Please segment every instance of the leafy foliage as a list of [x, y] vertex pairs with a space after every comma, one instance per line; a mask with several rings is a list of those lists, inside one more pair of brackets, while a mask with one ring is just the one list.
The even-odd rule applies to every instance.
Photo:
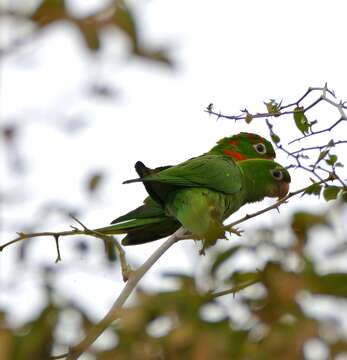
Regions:
[[[337, 332], [335, 336], [326, 338], [321, 329], [326, 325], [327, 319], [309, 315], [300, 300], [303, 294], [310, 294], [310, 297], [327, 296], [337, 300], [347, 299], [347, 274], [343, 272], [320, 273], [314, 259], [307, 256], [306, 247], [309, 242], [314, 240], [311, 235], [313, 230], [323, 225], [329, 232], [328, 238], [334, 239], [335, 231], [329, 218], [323, 213], [301, 212], [294, 213], [291, 221], [288, 235], [291, 240], [286, 246], [279, 245], [275, 240], [277, 229], [265, 229], [257, 231], [257, 243], [245, 241], [240, 245], [232, 246], [214, 255], [210, 262], [210, 271], [205, 272], [204, 282], [221, 286], [230, 290], [223, 294], [204, 290], [205, 286], [199, 285], [200, 280], [186, 274], [169, 274], [177, 283], [175, 290], [150, 293], [138, 289], [136, 304], [121, 311], [121, 320], [109, 329], [117, 341], [104, 350], [93, 350], [97, 359], [198, 359], [266, 359], [270, 358], [303, 359], [303, 349], [308, 340], [318, 338], [327, 346], [332, 357], [342, 353], [347, 349], [346, 339]], [[53, 297], [49, 295], [46, 307], [33, 322], [24, 325], [21, 331], [3, 327], [0, 340], [7, 350], [10, 358], [17, 359], [25, 353], [37, 358], [47, 358], [58, 344], [54, 335], [60, 326], [58, 320], [66, 309], [54, 304]], [[241, 251], [252, 249], [254, 257], [265, 246], [272, 248], [275, 257], [264, 262], [261, 268], [253, 271], [229, 270], [229, 266]], [[81, 307], [75, 306], [73, 310], [81, 314], [80, 331], [86, 331], [94, 325], [84, 313]], [[247, 320], [237, 320], [235, 303], [242, 305], [248, 311]], [[288, 258], [295, 258], [295, 266], [288, 269], [287, 262]], [[227, 293], [232, 295], [228, 300]], [[259, 293], [256, 289], [264, 289]]]
[[[32, 21], [37, 27], [35, 31], [39, 32], [56, 22], [67, 22], [72, 24], [78, 29], [88, 48], [94, 53], [100, 50], [102, 45], [101, 40], [102, 31], [106, 29], [117, 29], [126, 36], [129, 42], [131, 55], [138, 56], [143, 59], [161, 63], [169, 66], [173, 65], [169, 55], [163, 47], [150, 47], [144, 44], [139, 34], [139, 27], [138, 22], [132, 10], [127, 1], [121, 0], [114, 0], [109, 2], [109, 5], [96, 12], [91, 15], [81, 18], [70, 13], [65, 0], [41, 0], [34, 11], [24, 16], [27, 20]], [[3, 12], [9, 16], [22, 18], [23, 14], [16, 14], [16, 12], [8, 10]]]

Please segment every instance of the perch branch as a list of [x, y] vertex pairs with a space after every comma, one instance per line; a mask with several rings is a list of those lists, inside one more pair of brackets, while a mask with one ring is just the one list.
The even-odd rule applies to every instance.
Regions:
[[106, 315], [86, 336], [80, 343], [70, 349], [67, 359], [72, 360], [77, 359], [83, 352], [87, 350], [90, 346], [112, 322], [118, 318], [119, 318], [122, 307], [125, 302], [129, 297], [139, 282], [142, 278], [159, 258], [175, 243], [184, 237], [186, 230], [181, 227], [162, 244], [139, 268], [131, 272], [128, 280], [122, 291]]

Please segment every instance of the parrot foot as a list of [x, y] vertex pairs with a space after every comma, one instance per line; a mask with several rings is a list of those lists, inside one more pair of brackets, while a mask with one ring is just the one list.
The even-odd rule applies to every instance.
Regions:
[[230, 227], [226, 227], [225, 230], [238, 236], [241, 237], [243, 232], [244, 232], [244, 230], [236, 228]]

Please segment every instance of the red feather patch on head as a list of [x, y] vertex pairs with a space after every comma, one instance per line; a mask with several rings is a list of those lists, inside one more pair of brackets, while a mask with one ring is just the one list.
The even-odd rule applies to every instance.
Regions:
[[250, 142], [254, 144], [255, 143], [258, 141], [258, 136], [255, 134], [250, 133], [246, 133], [246, 135]]
[[225, 149], [224, 152], [224, 154], [233, 158], [239, 161], [244, 160], [248, 159], [246, 158], [248, 157], [246, 157], [241, 154], [237, 152], [234, 152], [228, 149]]

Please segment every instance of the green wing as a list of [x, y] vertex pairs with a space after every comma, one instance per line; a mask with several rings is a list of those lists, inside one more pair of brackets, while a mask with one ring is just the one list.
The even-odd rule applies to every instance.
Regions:
[[239, 167], [231, 160], [225, 156], [217, 155], [205, 155], [191, 159], [178, 165], [166, 169], [157, 173], [148, 175], [134, 181], [141, 181], [146, 183], [153, 182], [171, 185], [175, 188], [178, 187], [204, 187], [229, 194], [235, 193], [241, 189], [241, 173]]

